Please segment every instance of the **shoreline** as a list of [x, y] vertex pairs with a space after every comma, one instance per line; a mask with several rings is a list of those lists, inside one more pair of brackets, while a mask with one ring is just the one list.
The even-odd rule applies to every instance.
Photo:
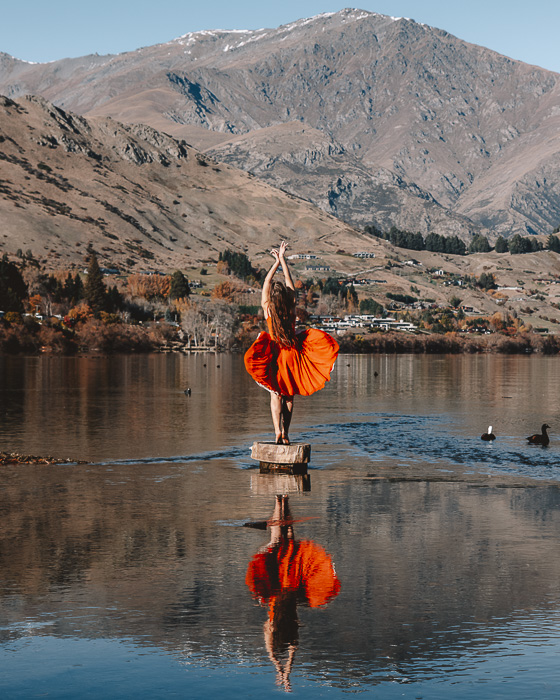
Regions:
[[[190, 346], [169, 338], [164, 329], [157, 327], [124, 326], [120, 324], [103, 327], [102, 331], [94, 337], [83, 338], [67, 335], [50, 328], [48, 337], [31, 334], [24, 329], [0, 328], [0, 357], [32, 355], [83, 356], [95, 354], [220, 354], [224, 353], [243, 354], [258, 335], [244, 337], [241, 343], [234, 343], [227, 347], [205, 346]], [[480, 336], [453, 332], [442, 334], [414, 334], [401, 331], [389, 331], [365, 335], [334, 336], [340, 347], [340, 354], [523, 354], [555, 355], [560, 353], [560, 335], [552, 334], [522, 333], [512, 336], [497, 332]]]

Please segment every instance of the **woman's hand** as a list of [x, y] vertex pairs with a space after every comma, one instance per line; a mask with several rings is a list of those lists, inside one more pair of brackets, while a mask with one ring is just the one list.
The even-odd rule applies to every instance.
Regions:
[[287, 248], [287, 243], [284, 241], [282, 241], [278, 252], [279, 254], [279, 258], [283, 258], [286, 250]]
[[280, 262], [280, 253], [278, 249], [272, 249], [270, 252], [271, 254], [277, 262]]

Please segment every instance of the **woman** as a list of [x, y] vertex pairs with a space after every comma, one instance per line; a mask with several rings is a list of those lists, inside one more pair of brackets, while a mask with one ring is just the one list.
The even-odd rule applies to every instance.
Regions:
[[[269, 332], [262, 332], [245, 355], [245, 367], [256, 382], [270, 392], [272, 417], [276, 444], [289, 444], [289, 431], [293, 410], [294, 394], [307, 396], [322, 388], [329, 379], [339, 350], [335, 340], [325, 332], [312, 328], [296, 334], [295, 327], [295, 310], [296, 296], [294, 284], [285, 257], [286, 243], [282, 242], [279, 248], [270, 251], [275, 260], [265, 279], [262, 290], [261, 303]], [[273, 278], [280, 265], [284, 274], [285, 284]]]

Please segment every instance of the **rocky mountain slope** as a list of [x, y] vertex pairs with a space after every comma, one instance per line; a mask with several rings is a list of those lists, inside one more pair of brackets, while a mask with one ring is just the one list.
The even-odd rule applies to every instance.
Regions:
[[[417, 300], [446, 306], [455, 295], [482, 314], [508, 311], [536, 325], [556, 330], [560, 321], [560, 255], [551, 251], [520, 255], [492, 253], [460, 256], [396, 248], [384, 240], [365, 235], [302, 199], [277, 189], [244, 172], [215, 161], [180, 141], [142, 125], [123, 125], [110, 118], [87, 119], [65, 111], [37, 97], [25, 97], [15, 101], [0, 97], [0, 254], [32, 253], [47, 269], [62, 270], [83, 265], [86, 248], [91, 242], [105, 267], [117, 267], [126, 272], [187, 270], [190, 278], [196, 278], [201, 265], [209, 267], [208, 287], [227, 278], [217, 275], [215, 266], [219, 253], [229, 247], [246, 252], [256, 265], [267, 266], [271, 259], [267, 251], [282, 239], [288, 240], [291, 253], [306, 253], [314, 256], [291, 261], [297, 278], [335, 276], [366, 280], [356, 287], [360, 297], [374, 297], [386, 305], [391, 301], [387, 294], [412, 294]], [[457, 283], [467, 275], [493, 274], [501, 290], [492, 294]], [[318, 153], [326, 144], [319, 131], [309, 133]], [[268, 130], [268, 150], [273, 149], [275, 128]], [[293, 125], [279, 126], [275, 130], [289, 129], [294, 139], [298, 132]], [[337, 159], [336, 145], [331, 144], [330, 157]], [[354, 257], [364, 251], [369, 257]]]
[[111, 116], [127, 123], [145, 123], [186, 140], [287, 189], [302, 194], [327, 211], [359, 225], [367, 221], [385, 228], [391, 225], [468, 237], [476, 230], [495, 235], [548, 233], [560, 223], [560, 189], [557, 176], [560, 154], [560, 83], [558, 74], [512, 60], [484, 48], [468, 44], [442, 31], [404, 18], [397, 19], [358, 10], [346, 10], [295, 22], [275, 29], [252, 31], [204, 31], [185, 35], [167, 43], [115, 56], [92, 56], [40, 65], [27, 64], [5, 55], [0, 56], [0, 92], [12, 97], [27, 93], [40, 94], [64, 108], [86, 115]]
[[235, 168], [217, 163], [181, 142], [143, 125], [123, 125], [109, 118], [87, 119], [62, 110], [38, 97], [26, 97], [15, 101], [0, 97], [0, 254], [30, 251], [50, 267], [63, 269], [82, 260], [88, 242], [99, 251], [103, 264], [129, 270], [168, 270], [217, 260], [219, 253], [229, 247], [245, 251], [257, 260], [282, 239], [288, 240], [294, 253], [320, 250], [328, 254], [342, 248], [352, 252], [368, 245], [371, 239], [299, 198], [280, 191]]

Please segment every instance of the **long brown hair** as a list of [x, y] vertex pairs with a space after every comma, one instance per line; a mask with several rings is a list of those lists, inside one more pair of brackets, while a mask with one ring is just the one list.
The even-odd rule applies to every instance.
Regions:
[[269, 306], [273, 337], [282, 347], [293, 347], [295, 343], [295, 296], [293, 290], [289, 289], [280, 281], [274, 281], [271, 285], [269, 297]]

